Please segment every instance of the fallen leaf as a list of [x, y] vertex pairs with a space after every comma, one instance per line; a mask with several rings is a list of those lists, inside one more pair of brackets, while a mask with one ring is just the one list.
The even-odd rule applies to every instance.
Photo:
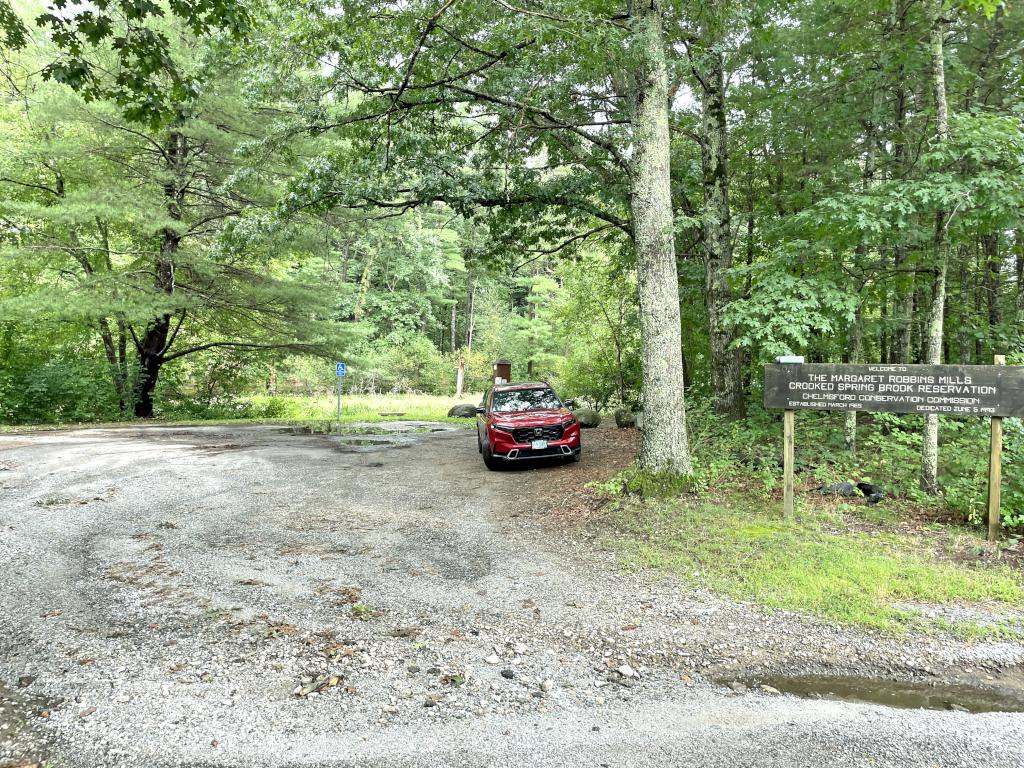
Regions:
[[89, 716], [97, 711], [97, 708], [93, 706], [94, 707], [89, 707], [79, 712], [79, 717], [84, 718]]

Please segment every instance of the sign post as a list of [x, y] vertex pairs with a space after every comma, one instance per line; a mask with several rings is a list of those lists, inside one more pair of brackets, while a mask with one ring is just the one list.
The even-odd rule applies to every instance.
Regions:
[[787, 408], [784, 412], [784, 499], [783, 512], [785, 520], [792, 519], [794, 515], [794, 473], [795, 451], [795, 411]]
[[[795, 410], [787, 407], [784, 411], [784, 454], [783, 458], [784, 470], [784, 490], [783, 513], [785, 519], [792, 519], [794, 515], [795, 429]], [[784, 356], [777, 358], [777, 362], [782, 365], [797, 364], [802, 364], [805, 359], [801, 356]]]
[[341, 394], [342, 390], [342, 383], [343, 379], [346, 374], [346, 364], [343, 362], [336, 362], [337, 394], [337, 412], [336, 427], [337, 433], [340, 437]]
[[988, 537], [994, 541], [999, 534], [1002, 433], [1002, 418], [1007, 417], [1024, 417], [1024, 366], [1005, 366], [1005, 356], [996, 356], [994, 365], [902, 365], [804, 364], [800, 357], [783, 357], [765, 368], [764, 404], [766, 408], [784, 409], [784, 514], [788, 517], [793, 512], [793, 419], [797, 410], [885, 412], [915, 414], [930, 413], [953, 416], [977, 416], [991, 418], [988, 512]]
[[[1001, 501], [1001, 465], [1002, 443], [1002, 416], [994, 416], [991, 421], [990, 455], [989, 466], [988, 521], [988, 541], [997, 541], [999, 536], [1001, 519], [1000, 509]], [[998, 366], [1005, 365], [1005, 356], [997, 354], [994, 358], [994, 364]]]

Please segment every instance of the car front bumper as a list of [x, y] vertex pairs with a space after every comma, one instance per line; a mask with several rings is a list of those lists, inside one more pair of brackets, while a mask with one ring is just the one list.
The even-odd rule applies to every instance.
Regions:
[[512, 448], [505, 454], [494, 453], [496, 458], [511, 461], [535, 459], [576, 456], [580, 454], [581, 445], [572, 446], [564, 443], [556, 445], [550, 445], [546, 448], [534, 450], [528, 446], [520, 448]]

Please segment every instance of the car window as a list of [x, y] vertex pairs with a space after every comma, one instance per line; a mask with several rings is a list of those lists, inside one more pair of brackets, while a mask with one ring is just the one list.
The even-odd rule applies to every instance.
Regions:
[[493, 412], [510, 412], [552, 409], [560, 408], [563, 404], [550, 388], [503, 391], [494, 391], [493, 396]]

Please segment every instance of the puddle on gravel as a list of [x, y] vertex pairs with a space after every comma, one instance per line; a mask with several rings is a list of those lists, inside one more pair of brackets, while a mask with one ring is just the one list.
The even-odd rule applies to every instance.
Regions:
[[966, 711], [972, 713], [995, 712], [1024, 712], [1024, 686], [981, 687], [964, 684], [937, 684], [898, 682], [868, 678], [809, 676], [760, 676], [751, 685], [756, 689], [757, 685], [769, 685], [781, 692], [805, 698], [815, 698], [877, 704], [894, 708]]
[[[0, 744], [5, 751], [0, 752], [0, 765], [22, 766], [49, 765], [42, 759], [38, 735], [30, 726], [30, 721], [38, 717], [42, 712], [53, 709], [61, 703], [59, 700], [30, 695], [23, 691], [10, 689], [0, 683], [0, 737], [6, 741]], [[26, 684], [31, 685], [31, 680]]]

